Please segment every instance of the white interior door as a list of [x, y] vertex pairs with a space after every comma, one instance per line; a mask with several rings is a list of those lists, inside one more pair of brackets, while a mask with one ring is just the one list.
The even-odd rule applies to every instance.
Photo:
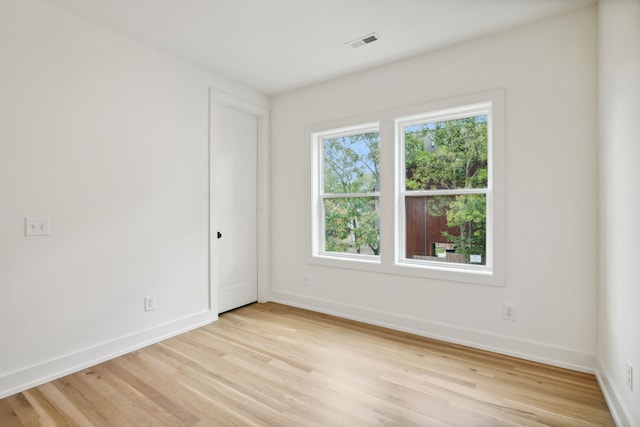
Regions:
[[212, 147], [213, 185], [211, 200], [214, 221], [212, 225], [215, 262], [214, 274], [218, 286], [218, 312], [221, 313], [257, 301], [258, 297], [257, 282], [257, 163], [258, 117], [220, 104], [217, 109], [217, 136]]

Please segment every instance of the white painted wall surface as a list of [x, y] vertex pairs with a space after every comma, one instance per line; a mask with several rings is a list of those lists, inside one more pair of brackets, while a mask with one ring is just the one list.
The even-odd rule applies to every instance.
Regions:
[[[640, 0], [601, 0], [599, 5], [600, 119], [600, 279], [598, 359], [598, 370], [612, 410], [616, 414], [620, 426], [640, 426], [640, 176], [640, 130], [638, 123], [640, 116]], [[626, 362], [632, 363], [634, 370], [634, 391], [627, 387]]]
[[[314, 86], [272, 97], [272, 299], [432, 336], [584, 370], [594, 369], [597, 319], [597, 49], [596, 9], [592, 6], [579, 11]], [[507, 270], [505, 287], [492, 287], [387, 275], [308, 264], [307, 218], [308, 190], [305, 126], [489, 90], [505, 88], [506, 120], [506, 198]], [[507, 302], [517, 306], [517, 322], [502, 320], [502, 304]], [[309, 275], [309, 286], [303, 286], [303, 275]], [[367, 54], [364, 49], [353, 54]]]
[[[43, 380], [216, 318], [208, 310], [208, 106], [209, 86], [264, 106], [269, 101], [260, 94], [116, 34], [36, 0], [2, 0], [0, 8], [0, 397]], [[50, 216], [53, 228], [50, 237], [24, 238], [24, 218], [28, 216]], [[157, 310], [144, 313], [144, 296], [156, 295]]]

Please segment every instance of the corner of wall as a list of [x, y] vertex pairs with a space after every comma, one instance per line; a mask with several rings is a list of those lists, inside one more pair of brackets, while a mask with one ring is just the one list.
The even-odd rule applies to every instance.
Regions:
[[596, 359], [595, 375], [602, 391], [607, 404], [617, 427], [631, 427], [631, 423], [627, 417], [622, 401], [618, 397], [613, 388], [609, 379], [601, 365], [599, 359]]

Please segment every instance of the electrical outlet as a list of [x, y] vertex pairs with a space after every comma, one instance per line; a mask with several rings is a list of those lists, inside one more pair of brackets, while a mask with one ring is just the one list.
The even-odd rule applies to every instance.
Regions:
[[626, 373], [627, 385], [630, 390], [633, 391], [633, 367], [630, 362], [626, 362]]
[[146, 312], [155, 310], [156, 306], [156, 300], [155, 296], [146, 296], [145, 299], [145, 310]]
[[503, 304], [503, 318], [504, 320], [515, 321], [516, 319], [516, 308], [514, 305], [508, 304]]
[[309, 284], [309, 279], [308, 275], [304, 274], [306, 275], [303, 275], [302, 280], [302, 285], [304, 286], [308, 286]]
[[51, 234], [51, 218], [47, 217], [26, 217], [25, 220], [25, 236], [45, 236]]

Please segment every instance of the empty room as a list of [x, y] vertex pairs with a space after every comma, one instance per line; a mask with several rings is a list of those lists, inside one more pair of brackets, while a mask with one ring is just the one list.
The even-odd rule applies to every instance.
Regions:
[[0, 426], [597, 426], [640, 427], [640, 169], [640, 0], [0, 0]]

